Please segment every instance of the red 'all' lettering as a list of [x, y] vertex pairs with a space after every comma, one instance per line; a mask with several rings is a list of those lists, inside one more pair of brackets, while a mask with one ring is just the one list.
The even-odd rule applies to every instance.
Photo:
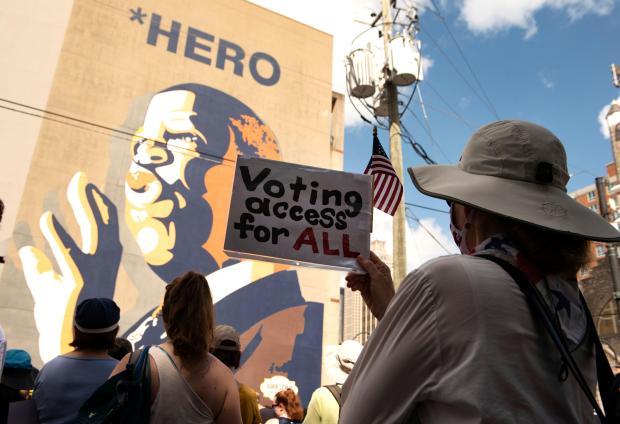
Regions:
[[349, 235], [347, 234], [343, 234], [342, 238], [343, 252], [344, 257], [356, 258], [361, 254], [358, 252], [352, 251], [350, 250], [350, 246]]
[[293, 248], [298, 251], [302, 245], [310, 245], [314, 254], [318, 253], [318, 248], [315, 236], [311, 227], [308, 227], [303, 231], [295, 242]]

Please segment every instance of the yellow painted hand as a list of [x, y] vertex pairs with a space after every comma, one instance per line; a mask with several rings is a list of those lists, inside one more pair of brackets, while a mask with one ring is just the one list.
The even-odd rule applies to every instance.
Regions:
[[81, 233], [81, 243], [79, 247], [50, 211], [44, 212], [39, 221], [40, 229], [51, 250], [60, 272], [56, 272], [52, 262], [42, 250], [32, 246], [24, 246], [18, 251], [27, 283], [35, 302], [34, 316], [39, 336], [39, 349], [42, 360], [47, 361], [69, 349], [68, 345], [72, 338], [72, 326], [74, 311], [78, 300], [90, 297], [112, 297], [122, 249], [118, 237], [118, 223], [115, 206], [93, 185], [88, 183], [85, 173], [77, 172], [72, 179], [67, 190], [67, 196]]

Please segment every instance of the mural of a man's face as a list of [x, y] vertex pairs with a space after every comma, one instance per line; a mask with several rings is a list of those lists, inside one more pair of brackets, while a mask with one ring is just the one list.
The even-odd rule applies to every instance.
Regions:
[[126, 221], [147, 262], [165, 280], [181, 271], [175, 268], [179, 258], [186, 268], [189, 261], [195, 269], [207, 272], [216, 271], [227, 258], [222, 251], [235, 160], [238, 154], [278, 159], [280, 155], [276, 140], [267, 126], [246, 106], [232, 97], [209, 87], [187, 83], [156, 94], [151, 100], [146, 113], [143, 126], [137, 130], [131, 145], [132, 162], [126, 178]]
[[187, 172], [190, 162], [198, 159], [200, 151], [204, 151], [207, 141], [202, 133], [196, 129], [190, 118], [196, 114], [194, 110], [195, 94], [189, 91], [176, 90], [155, 94], [149, 105], [143, 126], [137, 130], [131, 145], [132, 162], [126, 178], [125, 188], [127, 205], [126, 210], [126, 220], [146, 260], [150, 265], [159, 266], [166, 264], [174, 257], [172, 252], [177, 240], [177, 223], [174, 218], [174, 213], [187, 207], [190, 200], [190, 188]]

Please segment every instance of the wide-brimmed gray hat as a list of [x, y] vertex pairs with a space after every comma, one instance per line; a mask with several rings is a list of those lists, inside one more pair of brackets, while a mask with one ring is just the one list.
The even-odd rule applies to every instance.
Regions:
[[620, 240], [620, 232], [599, 215], [576, 201], [566, 193], [566, 184], [569, 178], [565, 150], [556, 136], [548, 130], [538, 125], [523, 121], [509, 120], [495, 122], [484, 126], [474, 133], [465, 148], [457, 166], [443, 165], [433, 165], [408, 168], [415, 187], [426, 195], [456, 202], [499, 215], [559, 232], [577, 236], [592, 240], [608, 242]]

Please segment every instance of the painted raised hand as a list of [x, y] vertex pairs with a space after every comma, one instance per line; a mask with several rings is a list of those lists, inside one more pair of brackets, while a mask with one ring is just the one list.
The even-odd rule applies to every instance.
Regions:
[[50, 248], [59, 271], [55, 271], [53, 263], [43, 251], [34, 246], [24, 246], [18, 251], [27, 283], [35, 302], [34, 315], [39, 337], [39, 349], [42, 360], [47, 361], [69, 349], [68, 344], [72, 339], [72, 324], [75, 307], [83, 299], [94, 297], [113, 297], [116, 279], [122, 252], [119, 236], [118, 220], [116, 207], [96, 186], [87, 182], [86, 174], [79, 172], [72, 177], [67, 190], [67, 196], [80, 230], [81, 244], [77, 244], [51, 212], [47, 211], [42, 214], [39, 222], [40, 228]]

